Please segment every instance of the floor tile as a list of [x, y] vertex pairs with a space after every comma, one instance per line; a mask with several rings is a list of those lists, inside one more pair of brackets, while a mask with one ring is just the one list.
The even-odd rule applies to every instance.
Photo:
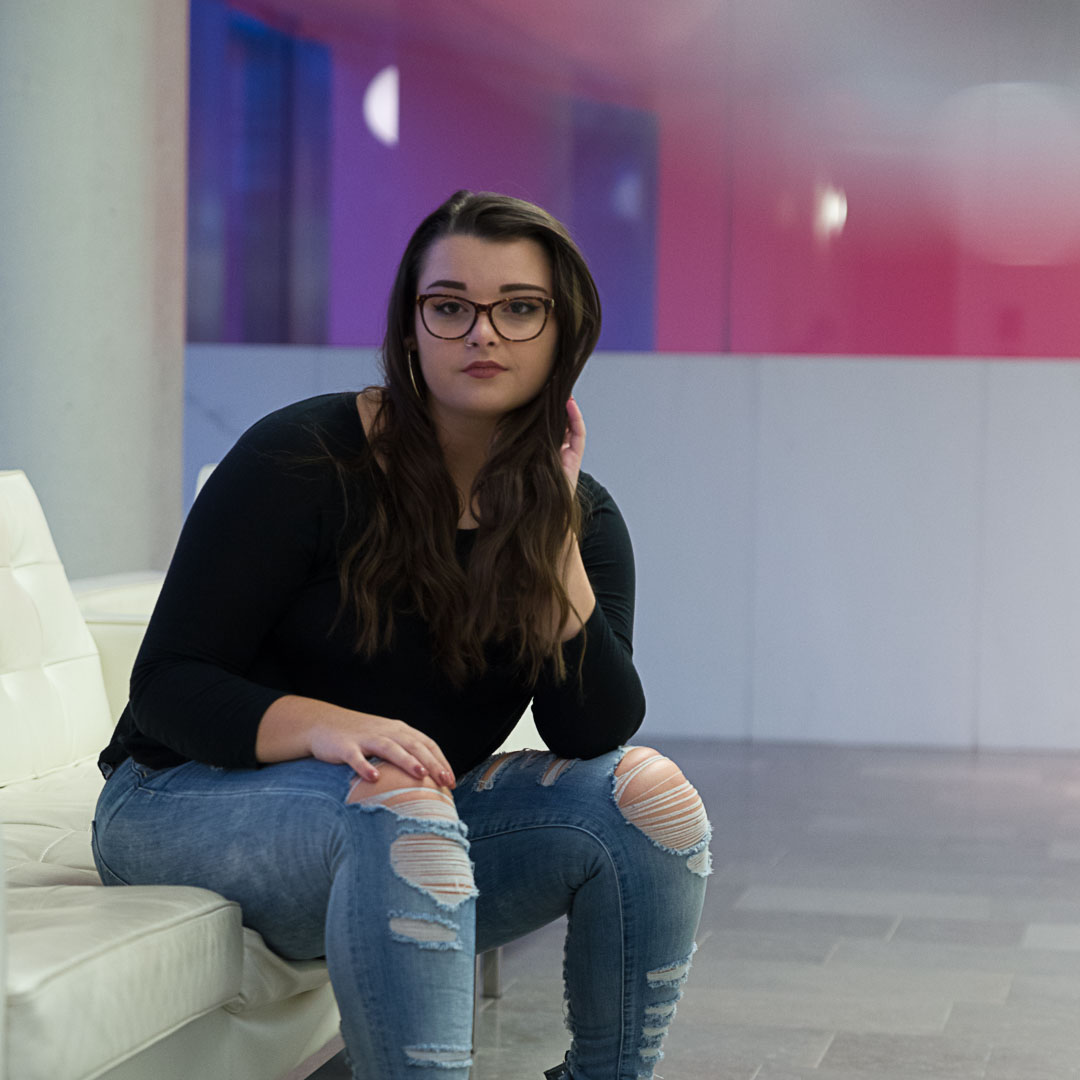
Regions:
[[889, 940], [896, 942], [918, 942], [934, 944], [953, 944], [979, 946], [1012, 947], [1021, 944], [1026, 928], [1025, 924], [1017, 922], [955, 919], [937, 919], [906, 917], [900, 920]]
[[847, 964], [876, 967], [903, 967], [930, 970], [973, 970], [1036, 975], [1080, 975], [1080, 954], [1070, 951], [1035, 950], [903, 942], [846, 941], [841, 942], [830, 958], [829, 965]]
[[1008, 1000], [1012, 1004], [1071, 1003], [1080, 1010], [1080, 976], [1048, 975], [1018, 975], [1014, 977]]
[[986, 919], [990, 908], [988, 898], [916, 892], [876, 892], [852, 889], [783, 887], [758, 885], [748, 888], [735, 905], [739, 910], [781, 911], [846, 915], [910, 916], [940, 918]]
[[[863, 1080], [871, 1074], [874, 1080], [934, 1080], [934, 1073], [904, 1071], [894, 1068], [882, 1073], [866, 1074], [859, 1070], [809, 1069], [796, 1067], [764, 1065], [752, 1080]], [[706, 1080], [707, 1074], [702, 1073], [698, 1080]]]
[[717, 1021], [727, 1024], [775, 1025], [780, 1027], [914, 1034], [937, 1034], [942, 1033], [953, 1003], [945, 997], [935, 998], [922, 995], [881, 995], [865, 998], [844, 995], [830, 996], [805, 992], [716, 990], [696, 985], [686, 991], [712, 1003]]
[[990, 1047], [981, 1043], [944, 1037], [917, 1037], [839, 1032], [831, 1044], [819, 1066], [824, 1070], [847, 1071], [869, 1078], [882, 1076], [897, 1071], [905, 1074], [922, 1075], [935, 1080], [983, 1080]]
[[809, 933], [798, 934], [794, 933], [784, 934], [765, 931], [742, 931], [719, 929], [709, 932], [708, 940], [710, 953], [718, 958], [721, 963], [741, 959], [753, 959], [794, 962], [821, 965], [827, 960], [837, 946], [837, 938], [833, 935]]
[[[1030, 949], [1080, 951], [1080, 924], [1032, 924], [1027, 927], [1022, 940], [1023, 947]], [[1080, 909], [1077, 916], [1080, 918]]]
[[1057, 1049], [1050, 1047], [1021, 1046], [1017, 1047], [992, 1047], [986, 1071], [986, 1080], [1077, 1080], [1080, 1076], [1080, 1059], [1074, 1049]]
[[1007, 999], [1012, 980], [1012, 975], [939, 969], [932, 971], [884, 967], [828, 966], [806, 963], [788, 963], [758, 958], [736, 959], [719, 956], [703, 950], [695, 962], [695, 977], [707, 980], [710, 987], [726, 990], [796, 993], [840, 999], [852, 997], [868, 1000], [879, 998], [927, 997], [957, 1001], [1003, 1004]]
[[1076, 1003], [1058, 1003], [987, 1005], [978, 1006], [960, 1003], [955, 1006], [946, 1026], [946, 1034], [956, 1038], [978, 1040], [997, 1047], [1032, 1047], [1070, 1050], [1080, 1061], [1080, 1028]]
[[[770, 1025], [736, 1024], [719, 1023], [705, 1002], [688, 993], [679, 1007], [677, 1021], [672, 1029], [666, 1061], [676, 1059], [681, 1063], [710, 1056], [715, 1064], [733, 1068], [756, 1068], [765, 1063], [812, 1067], [817, 1066], [833, 1038], [831, 1031], [809, 1029], [801, 1030]], [[666, 1068], [659, 1071], [669, 1080]]]
[[1055, 860], [1068, 861], [1080, 861], [1080, 842], [1072, 841], [1055, 841], [1050, 844], [1048, 852], [1048, 857]]
[[732, 909], [713, 918], [711, 925], [719, 929], [800, 935], [880, 939], [889, 937], [898, 920], [893, 915], [850, 915], [829, 913], [776, 910], [750, 910], [737, 901]]

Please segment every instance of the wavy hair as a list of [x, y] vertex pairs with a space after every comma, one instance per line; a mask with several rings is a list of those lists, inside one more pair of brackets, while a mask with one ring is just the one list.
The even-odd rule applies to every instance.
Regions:
[[[601, 312], [597, 289], [584, 259], [564, 225], [535, 204], [499, 194], [461, 190], [420, 223], [404, 251], [391, 292], [381, 357], [384, 376], [380, 404], [371, 427], [366, 475], [373, 498], [348, 502], [369, 502], [341, 554], [339, 570], [343, 610], [350, 605], [356, 616], [356, 651], [369, 656], [393, 641], [395, 608], [418, 614], [430, 628], [436, 661], [455, 687], [485, 670], [487, 643], [508, 644], [530, 685], [549, 661], [558, 681], [567, 677], [560, 637], [574, 608], [561, 579], [568, 535], [580, 538], [586, 507], [566, 482], [559, 455], [566, 425], [566, 402], [600, 334]], [[550, 258], [557, 337], [552, 374], [537, 395], [499, 420], [487, 460], [476, 477], [468, 499], [479, 525], [467, 565], [460, 565], [454, 549], [462, 506], [425, 402], [427, 390], [419, 365], [411, 362], [409, 342], [414, 341], [418, 277], [427, 253], [437, 240], [456, 234], [496, 241], [535, 240]], [[343, 461], [335, 459], [346, 495], [355, 483]]]

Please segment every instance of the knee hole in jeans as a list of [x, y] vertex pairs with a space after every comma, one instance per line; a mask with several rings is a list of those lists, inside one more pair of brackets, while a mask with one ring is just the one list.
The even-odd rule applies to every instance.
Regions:
[[625, 818], [660, 846], [675, 852], [687, 852], [707, 839], [709, 830], [706, 812], [699, 795], [675, 763], [651, 747], [632, 747], [624, 754], [615, 770], [614, 791], [615, 801]]
[[390, 846], [391, 866], [397, 875], [434, 899], [443, 907], [455, 907], [476, 894], [471, 865], [464, 847], [459, 839], [433, 833], [407, 833], [397, 837]]
[[[346, 800], [370, 811], [384, 808], [402, 819], [403, 829], [391, 844], [389, 852], [391, 867], [399, 877], [433, 899], [442, 908], [454, 908], [477, 893], [465, 842], [453, 798], [430, 782], [413, 786], [388, 788], [367, 796], [363, 781], [354, 784]], [[432, 831], [418, 831], [407, 827], [418, 823], [429, 824]]]
[[417, 820], [434, 820], [457, 821], [458, 817], [453, 797], [434, 787], [414, 787], [396, 788], [370, 795], [364, 793], [363, 781], [359, 781], [352, 786], [346, 801], [350, 803], [362, 803], [368, 806], [383, 806], [401, 817]]

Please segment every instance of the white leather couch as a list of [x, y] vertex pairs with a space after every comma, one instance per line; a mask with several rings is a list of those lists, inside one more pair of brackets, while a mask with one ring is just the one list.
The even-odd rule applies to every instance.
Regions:
[[267, 1080], [305, 1077], [340, 1047], [339, 1017], [323, 963], [288, 964], [269, 951], [256, 933], [242, 927], [239, 908], [211, 891], [182, 887], [102, 887], [93, 865], [88, 835], [93, 809], [102, 781], [94, 762], [124, 702], [130, 665], [156, 585], [143, 581], [89, 590], [82, 601], [90, 617], [85, 620], [63, 571], [35, 494], [22, 472], [0, 472], [0, 815], [6, 888], [0, 892], [0, 978], [4, 991], [4, 1014], [0, 1029], [0, 1080], [192, 1080]]

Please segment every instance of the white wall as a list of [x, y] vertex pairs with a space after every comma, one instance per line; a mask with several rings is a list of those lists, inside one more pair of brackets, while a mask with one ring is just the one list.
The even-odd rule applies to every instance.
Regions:
[[178, 489], [181, 464], [180, 404], [183, 387], [185, 158], [187, 94], [188, 0], [97, 0], [90, 4], [64, 0], [0, 1], [0, 469], [23, 469], [36, 489], [69, 575], [77, 577], [165, 564], [182, 515]]
[[[1080, 399], [1080, 364], [1036, 361], [780, 358], [598, 353], [576, 391], [589, 429], [585, 466], [613, 492], [630, 525], [639, 568], [635, 652], [650, 700], [646, 731], [715, 737], [956, 746], [1080, 748]], [[187, 354], [187, 491], [199, 461], [216, 459], [247, 424], [278, 404], [327, 390], [357, 387], [377, 379], [371, 350], [189, 346]]]

